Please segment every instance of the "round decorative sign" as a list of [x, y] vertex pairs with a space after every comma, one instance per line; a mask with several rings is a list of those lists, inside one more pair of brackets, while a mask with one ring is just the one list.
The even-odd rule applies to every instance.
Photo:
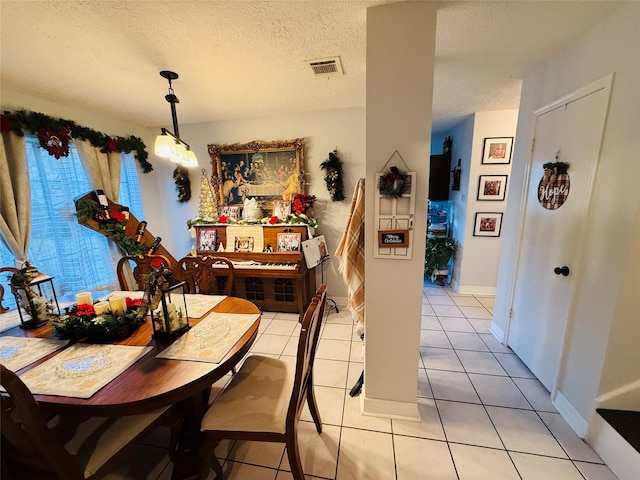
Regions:
[[564, 204], [568, 197], [570, 189], [570, 178], [567, 172], [569, 165], [563, 162], [557, 162], [555, 163], [547, 163], [543, 165], [544, 173], [538, 185], [538, 199], [540, 204], [546, 209], [555, 210], [559, 208]]

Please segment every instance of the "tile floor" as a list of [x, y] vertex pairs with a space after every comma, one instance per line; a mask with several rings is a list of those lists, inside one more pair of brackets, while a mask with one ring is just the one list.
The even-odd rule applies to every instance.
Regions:
[[[421, 423], [360, 416], [359, 398], [350, 396], [349, 391], [362, 371], [362, 342], [354, 335], [351, 318], [346, 310], [331, 311], [325, 324], [317, 353], [315, 370], [316, 392], [323, 424], [323, 434], [317, 435], [308, 412], [303, 413], [299, 436], [303, 465], [307, 479], [370, 480], [503, 480], [613, 480], [617, 479], [592, 449], [575, 435], [551, 404], [548, 393], [519, 359], [488, 332], [493, 304], [493, 297], [458, 295], [448, 288], [424, 285], [418, 397]], [[284, 445], [236, 442], [219, 445], [217, 454], [226, 459], [224, 468], [227, 480], [292, 480]], [[294, 361], [297, 330], [297, 315], [282, 313], [265, 313], [253, 351]], [[164, 442], [160, 435], [149, 439], [118, 472], [109, 475], [106, 480], [169, 480], [172, 466], [160, 445]]]

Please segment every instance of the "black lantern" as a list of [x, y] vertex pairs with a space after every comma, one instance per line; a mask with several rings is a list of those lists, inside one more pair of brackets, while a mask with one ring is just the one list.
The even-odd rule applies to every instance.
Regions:
[[11, 278], [11, 289], [16, 301], [16, 305], [19, 313], [22, 329], [35, 329], [47, 323], [51, 317], [60, 315], [60, 310], [53, 282], [54, 277], [39, 272], [33, 267], [28, 264], [16, 272]]
[[185, 296], [186, 282], [180, 282], [165, 288], [158, 286], [155, 294], [160, 294], [160, 299], [155, 309], [149, 308], [151, 316], [153, 330], [153, 336], [157, 339], [171, 339], [180, 335], [190, 329]]

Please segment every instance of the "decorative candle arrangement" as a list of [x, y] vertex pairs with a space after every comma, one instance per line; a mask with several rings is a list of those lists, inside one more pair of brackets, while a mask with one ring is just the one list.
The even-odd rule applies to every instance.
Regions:
[[79, 305], [92, 305], [93, 301], [91, 292], [81, 292], [77, 294], [76, 295], [76, 304]]

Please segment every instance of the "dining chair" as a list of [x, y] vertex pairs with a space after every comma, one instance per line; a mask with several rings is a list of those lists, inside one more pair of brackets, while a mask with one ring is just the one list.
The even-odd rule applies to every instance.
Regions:
[[98, 480], [117, 467], [127, 456], [152, 430], [161, 425], [169, 425], [171, 429], [170, 449], [169, 454], [171, 459], [182, 427], [182, 419], [170, 406], [141, 414], [118, 417], [87, 417], [70, 412], [58, 415], [46, 415], [40, 408], [29, 389], [15, 373], [0, 364], [0, 383], [5, 390], [1, 397], [2, 466], [4, 478], [16, 480], [54, 478], [62, 480]]
[[123, 256], [118, 262], [116, 267], [118, 280], [121, 290], [126, 291], [133, 291], [144, 290], [146, 284], [145, 277], [162, 263], [166, 266], [171, 265], [166, 257], [159, 255], [130, 255], [128, 256]]
[[209, 407], [201, 422], [202, 439], [200, 450], [201, 457], [207, 464], [207, 472], [200, 472], [203, 478], [211, 467], [216, 473], [216, 480], [221, 480], [223, 476], [222, 466], [215, 454], [215, 448], [223, 439], [274, 442], [285, 443], [294, 480], [304, 480], [297, 439], [297, 426], [303, 407], [307, 403], [318, 433], [322, 433], [322, 425], [314, 394], [313, 365], [326, 303], [326, 285], [322, 284], [307, 308], [301, 322], [296, 364], [260, 355], [250, 355], [228, 385]]
[[[232, 262], [226, 258], [213, 256], [193, 256], [189, 255], [179, 259], [178, 264], [180, 272], [177, 276], [188, 283], [189, 287], [190, 293], [209, 294], [221, 294], [229, 296], [231, 293], [234, 281], [235, 271]], [[221, 286], [222, 281], [225, 277], [224, 286]]]

